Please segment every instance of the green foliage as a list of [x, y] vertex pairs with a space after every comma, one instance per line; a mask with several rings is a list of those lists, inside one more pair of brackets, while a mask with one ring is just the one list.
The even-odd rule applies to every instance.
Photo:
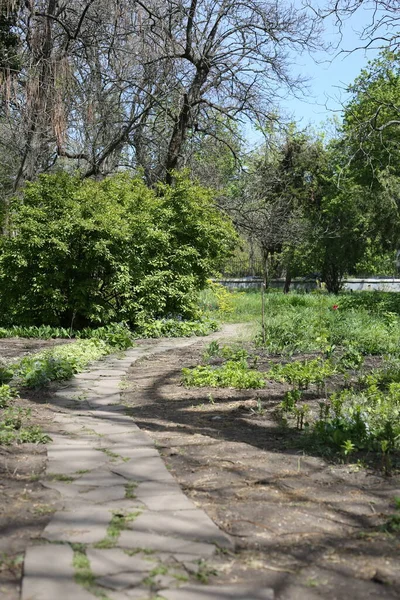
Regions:
[[118, 175], [100, 181], [84, 180], [61, 172], [54, 175], [43, 175], [34, 183], [27, 184], [22, 199], [14, 199], [11, 210], [10, 237], [2, 239], [0, 247], [0, 307], [3, 321], [19, 325], [46, 325], [76, 328], [125, 321], [132, 325], [145, 319], [181, 315], [184, 319], [196, 316], [196, 293], [206, 285], [207, 278], [221, 265], [236, 239], [232, 225], [214, 206], [210, 192], [192, 183], [184, 176], [177, 174], [174, 186], [161, 185], [156, 189], [148, 189], [141, 179]]
[[12, 391], [9, 385], [5, 384], [1, 385], [0, 386], [0, 409], [4, 409], [4, 408], [8, 407], [9, 403], [15, 395]]
[[278, 364], [273, 366], [268, 373], [268, 378], [277, 381], [290, 383], [299, 390], [308, 389], [310, 384], [316, 384], [319, 388], [324, 383], [325, 379], [335, 374], [336, 369], [331, 361], [323, 361], [319, 359], [314, 360], [296, 361], [284, 365]]
[[371, 315], [377, 314], [380, 315], [385, 315], [385, 313], [392, 313], [400, 317], [400, 294], [388, 292], [375, 291], [371, 292], [359, 292], [343, 295], [340, 299], [340, 309], [362, 309], [366, 311]]
[[[339, 348], [364, 355], [370, 354], [374, 355], [395, 354], [400, 353], [400, 319], [395, 312], [387, 310], [388, 307], [397, 310], [399, 299], [397, 294], [370, 292], [337, 295], [319, 294], [286, 294], [271, 292], [266, 295], [266, 350], [273, 354], [322, 351], [329, 355]], [[261, 333], [256, 338], [257, 344], [262, 345]], [[370, 304], [370, 308], [364, 310], [363, 306]], [[333, 310], [333, 306], [338, 306], [337, 310]], [[381, 300], [383, 304], [379, 307]]]
[[220, 284], [214, 282], [208, 279], [208, 286], [211, 291], [215, 297], [218, 309], [222, 315], [232, 313], [234, 309], [232, 299], [232, 295], [226, 287]]
[[0, 359], [0, 386], [5, 383], [9, 382], [12, 378], [13, 374], [12, 368]]
[[91, 339], [89, 340], [80, 340], [72, 344], [68, 344], [28, 356], [19, 361], [14, 369], [14, 376], [20, 385], [31, 388], [45, 386], [49, 381], [70, 379], [76, 373], [84, 369], [87, 364], [102, 357], [111, 351], [111, 347], [107, 345], [103, 340]]
[[302, 398], [302, 393], [299, 389], [290, 390], [285, 392], [283, 400], [281, 406], [282, 411], [287, 412], [291, 412], [295, 409], [297, 402]]
[[30, 418], [30, 410], [11, 406], [0, 411], [0, 445], [9, 445], [13, 443], [46, 443], [52, 439], [47, 434], [43, 433], [42, 429], [36, 425], [25, 424]]
[[226, 290], [229, 295], [229, 305], [233, 308], [228, 312], [221, 313], [219, 310], [218, 298], [213, 290], [209, 287], [199, 293], [199, 305], [202, 310], [216, 316], [224, 321], [231, 322], [248, 322], [260, 319], [261, 311], [261, 297], [260, 290], [249, 290], [245, 292], [240, 292], [236, 290]]
[[246, 361], [242, 360], [229, 360], [223, 365], [219, 367], [204, 366], [200, 365], [192, 369], [186, 368], [182, 369], [182, 379], [184, 384], [188, 387], [215, 387], [243, 389], [259, 389], [265, 387], [266, 383], [265, 378], [258, 371], [249, 368]]
[[162, 319], [151, 321], [146, 321], [139, 325], [135, 332], [136, 337], [147, 338], [170, 337], [179, 337], [202, 336], [208, 335], [214, 331], [218, 330], [218, 324], [216, 320], [203, 318], [205, 319], [193, 321], [188, 321], [173, 319]]
[[388, 365], [383, 369], [359, 380], [363, 385], [362, 389], [355, 389], [345, 390], [332, 395], [327, 405], [329, 409], [314, 423], [313, 435], [325, 444], [344, 451], [364, 450], [373, 450], [385, 455], [400, 448], [400, 366]]
[[94, 329], [88, 328], [82, 330], [76, 333], [76, 337], [85, 339], [85, 338], [102, 341], [112, 348], [120, 350], [125, 350], [129, 348], [133, 345], [134, 336], [128, 327], [125, 323], [113, 323], [106, 326]]

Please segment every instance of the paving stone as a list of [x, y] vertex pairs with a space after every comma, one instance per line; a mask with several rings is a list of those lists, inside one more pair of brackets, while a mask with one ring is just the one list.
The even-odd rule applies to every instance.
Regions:
[[262, 586], [258, 587], [246, 585], [240, 585], [236, 584], [231, 586], [215, 586], [197, 585], [183, 586], [179, 589], [171, 590], [160, 590], [159, 595], [167, 600], [274, 600], [274, 591], [270, 588], [266, 588]]
[[49, 481], [41, 480], [41, 484], [45, 487], [55, 490], [59, 492], [64, 501], [77, 498], [81, 493], [88, 492], [93, 488], [89, 486], [81, 488], [77, 486], [73, 486], [69, 483], [62, 482], [58, 481]]
[[74, 443], [54, 443], [49, 446], [48, 453], [48, 462], [47, 469], [49, 473], [68, 474], [73, 474], [80, 470], [90, 470], [99, 468], [107, 462], [107, 458], [105, 454], [97, 451], [86, 442], [79, 440], [70, 440]]
[[88, 381], [94, 380], [98, 380], [99, 376], [96, 371], [93, 371], [89, 372], [83, 372], [75, 375], [72, 379], [72, 381], [80, 380], [90, 380]]
[[93, 600], [93, 595], [74, 582], [74, 570], [72, 565], [73, 559], [73, 551], [68, 545], [51, 545], [35, 546], [28, 548], [25, 555], [24, 568], [24, 574], [22, 586], [21, 600], [68, 600], [72, 598], [75, 600]]
[[120, 405], [120, 395], [115, 393], [116, 394], [108, 394], [104, 396], [92, 397], [88, 398], [87, 401], [88, 404], [92, 409], [100, 407], [107, 408], [116, 404]]
[[99, 436], [104, 435], [108, 438], [113, 437], [117, 443], [121, 441], [120, 434], [128, 434], [131, 438], [133, 434], [136, 436], [137, 425], [130, 419], [121, 417], [121, 416], [110, 413], [107, 418], [101, 413], [90, 413], [85, 420], [85, 424], [89, 429], [93, 429]]
[[107, 597], [111, 600], [149, 600], [154, 599], [154, 595], [152, 593], [149, 589], [137, 588], [120, 591], [107, 591]]
[[222, 532], [208, 516], [200, 509], [193, 510], [173, 511], [155, 512], [157, 511], [145, 511], [134, 521], [127, 526], [134, 531], [147, 531], [161, 535], [167, 535], [188, 540], [193, 540], [208, 543], [214, 543], [225, 548], [232, 548], [233, 544], [230, 538]]
[[106, 536], [107, 528], [112, 517], [111, 511], [104, 507], [96, 505], [81, 504], [77, 506], [73, 505], [70, 510], [57, 511], [53, 516], [50, 522], [46, 527], [43, 533], [43, 537], [49, 541], [53, 541], [90, 544], [98, 542]]
[[135, 491], [136, 494], [144, 498], [146, 496], [156, 496], [161, 495], [181, 492], [181, 489], [178, 484], [175, 480], [169, 482], [149, 481], [140, 482], [138, 486]]
[[143, 572], [134, 572], [130, 571], [111, 575], [107, 575], [96, 579], [96, 583], [101, 586], [109, 589], [116, 590], [123, 590], [132, 587], [136, 586], [142, 583], [147, 574]]
[[84, 474], [78, 478], [73, 481], [70, 485], [77, 486], [86, 486], [99, 487], [118, 486], [125, 485], [126, 481], [123, 477], [111, 472], [106, 468], [100, 468], [89, 472]]
[[216, 547], [210, 543], [203, 543], [174, 538], [147, 531], [143, 531], [123, 530], [119, 538], [119, 546], [128, 549], [138, 549], [147, 550], [155, 552], [159, 552], [170, 555], [177, 554], [196, 556], [198, 559], [212, 556], [216, 552]]
[[91, 502], [95, 504], [100, 504], [112, 501], [117, 500], [125, 499], [126, 490], [124, 486], [120, 485], [119, 486], [105, 487], [98, 487], [94, 489], [90, 488], [89, 489], [81, 490], [76, 486], [74, 486], [77, 491], [79, 495], [79, 500], [86, 502]]
[[155, 511], [178, 510], [192, 510], [196, 509], [195, 504], [181, 492], [166, 493], [154, 496], [150, 493], [144, 493], [140, 490], [135, 491], [137, 498], [143, 502], [150, 510]]
[[154, 446], [132, 446], [130, 440], [126, 440], [126, 442], [122, 444], [120, 443], [114, 444], [111, 448], [112, 451], [124, 457], [129, 458], [133, 460], [140, 460], [155, 457], [160, 460], [160, 456], [157, 450]]
[[126, 371], [122, 369], [113, 368], [109, 368], [109, 365], [105, 365], [102, 369], [91, 370], [92, 374], [99, 376], [97, 377], [114, 379], [118, 382], [116, 383], [119, 384], [120, 378], [124, 376], [126, 373]]
[[117, 465], [112, 467], [112, 471], [128, 479], [139, 481], [173, 482], [174, 479], [170, 472], [166, 469], [165, 465], [160, 457], [148, 457], [135, 462], [131, 461], [122, 465]]
[[87, 548], [87, 556], [90, 562], [92, 572], [97, 577], [108, 575], [114, 575], [120, 573], [125, 573], [129, 572], [141, 574], [142, 580], [146, 575], [150, 571], [155, 567], [153, 563], [137, 555], [129, 556], [123, 550], [117, 549], [101, 549]]

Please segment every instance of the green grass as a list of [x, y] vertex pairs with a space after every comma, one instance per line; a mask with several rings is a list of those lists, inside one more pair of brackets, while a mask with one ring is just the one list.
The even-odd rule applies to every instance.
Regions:
[[[258, 332], [253, 340], [261, 352], [279, 357], [267, 374], [257, 371], [257, 361], [250, 367], [251, 356], [243, 349], [224, 347], [214, 341], [206, 348], [203, 358], [204, 364], [191, 369], [183, 369], [183, 382], [189, 386], [233, 387], [238, 389], [262, 387], [270, 379], [287, 383], [292, 387], [285, 394], [280, 407], [285, 424], [297, 422], [297, 430], [304, 430], [303, 447], [326, 454], [338, 453], [347, 460], [350, 454], [358, 451], [371, 452], [380, 457], [382, 468], [387, 474], [391, 472], [400, 448], [400, 294], [383, 292], [344, 293], [339, 295], [320, 293], [305, 294], [271, 291], [265, 294], [265, 341], [262, 336], [261, 319], [261, 293], [257, 290], [242, 292], [223, 290], [214, 284], [211, 290], [203, 292], [199, 304], [211, 315], [217, 315], [222, 321], [247, 323], [247, 328]], [[310, 384], [321, 396], [312, 408], [304, 403], [302, 390], [307, 389]], [[371, 371], [365, 356], [379, 357], [379, 368]], [[336, 392], [327, 394], [327, 382], [335, 375]], [[287, 358], [302, 353], [315, 355], [297, 360]], [[217, 356], [221, 360], [217, 366], [210, 360]]]
[[259, 290], [239, 291], [224, 291], [223, 296], [223, 311], [218, 298], [218, 287], [216, 292], [210, 289], [203, 291], [200, 297], [200, 306], [214, 316], [227, 323], [246, 323], [258, 333], [257, 340], [272, 354], [292, 354], [298, 352], [330, 352], [333, 346], [350, 347], [364, 355], [400, 355], [400, 294], [380, 292], [365, 292], [336, 295], [310, 293], [306, 294], [296, 293], [284, 294], [278, 291], [271, 291], [265, 294], [265, 325], [266, 341], [264, 345], [261, 336], [261, 294]]

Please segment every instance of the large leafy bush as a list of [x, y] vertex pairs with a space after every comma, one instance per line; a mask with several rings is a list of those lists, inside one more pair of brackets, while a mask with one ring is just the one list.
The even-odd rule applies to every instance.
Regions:
[[22, 198], [14, 200], [11, 212], [10, 235], [0, 242], [0, 308], [3, 324], [61, 326], [78, 328], [124, 320], [134, 325], [144, 319], [178, 315], [187, 318], [194, 316], [196, 292], [205, 285], [210, 274], [218, 268], [229, 252], [235, 238], [233, 226], [213, 205], [211, 192], [190, 182], [184, 175], [177, 175], [174, 186], [163, 185], [150, 190], [140, 178], [121, 174], [100, 181], [86, 180], [62, 173], [41, 176], [36, 182], [28, 184]]

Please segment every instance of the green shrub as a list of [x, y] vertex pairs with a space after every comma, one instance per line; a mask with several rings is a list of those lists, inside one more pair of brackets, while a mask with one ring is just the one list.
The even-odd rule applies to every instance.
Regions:
[[184, 385], [191, 387], [230, 387], [238, 389], [259, 389], [265, 387], [266, 383], [264, 378], [258, 371], [250, 369], [245, 361], [230, 360], [220, 367], [202, 366], [198, 366], [192, 369], [182, 368], [183, 380]]
[[147, 338], [170, 337], [179, 337], [202, 336], [208, 335], [214, 331], [218, 330], [218, 323], [214, 320], [210, 319], [206, 319], [195, 321], [185, 321], [174, 319], [161, 319], [152, 321], [145, 322], [138, 327], [135, 332], [136, 337]]
[[321, 386], [327, 378], [333, 375], [336, 371], [335, 366], [329, 361], [323, 361], [319, 359], [314, 360], [296, 361], [288, 363], [284, 365], [280, 364], [273, 366], [268, 373], [268, 378], [281, 382], [287, 382], [299, 389], [307, 389], [311, 383]]
[[4, 385], [0, 385], [0, 409], [3, 409], [7, 407], [12, 399], [15, 395], [12, 391], [9, 385], [3, 384]]
[[52, 381], [69, 379], [74, 374], [84, 369], [88, 363], [100, 358], [110, 352], [111, 348], [103, 340], [91, 339], [89, 340], [80, 340], [72, 344], [68, 344], [28, 356], [19, 361], [15, 367], [15, 377], [19, 384], [26, 387], [41, 387]]
[[132, 325], [148, 318], [155, 319], [180, 315], [187, 320], [197, 315], [197, 292], [206, 285], [207, 278], [218, 268], [232, 248], [236, 236], [231, 222], [214, 206], [211, 192], [189, 181], [187, 177], [177, 174], [173, 186], [161, 185], [154, 189], [147, 188], [142, 178], [119, 174], [100, 181], [85, 180], [61, 172], [53, 175], [42, 175], [36, 182], [27, 184], [22, 197], [14, 199], [11, 208], [10, 236], [0, 239], [0, 308], [3, 324], [49, 326], [80, 329], [87, 326], [125, 321]]

